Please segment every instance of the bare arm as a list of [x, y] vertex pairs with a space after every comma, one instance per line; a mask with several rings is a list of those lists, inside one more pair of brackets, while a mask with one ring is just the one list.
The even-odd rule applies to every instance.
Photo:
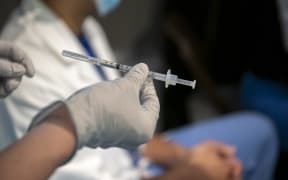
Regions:
[[27, 179], [32, 180], [47, 179], [54, 171], [58, 167], [64, 163], [73, 153], [76, 144], [76, 140], [74, 131], [73, 126], [70, 120], [69, 114], [64, 106], [62, 106], [52, 114], [47, 117], [46, 121], [42, 124], [35, 128], [20, 140], [17, 143], [13, 144], [2, 152], [0, 154], [0, 179]]

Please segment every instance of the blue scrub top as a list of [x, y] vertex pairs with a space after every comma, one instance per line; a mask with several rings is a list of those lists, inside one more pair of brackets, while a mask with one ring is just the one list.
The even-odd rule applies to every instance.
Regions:
[[[97, 57], [96, 53], [95, 53], [90, 44], [88, 40], [82, 32], [78, 37], [79, 40], [82, 45], [86, 51], [87, 55], [91, 56], [92, 57]], [[100, 76], [103, 81], [108, 80], [108, 78], [106, 74], [102, 68], [101, 66], [97, 65], [95, 65], [96, 70]]]

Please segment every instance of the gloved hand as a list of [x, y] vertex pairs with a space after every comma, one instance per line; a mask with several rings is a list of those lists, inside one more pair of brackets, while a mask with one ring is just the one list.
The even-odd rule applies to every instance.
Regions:
[[[159, 110], [160, 106], [153, 83], [152, 79], [148, 77], [148, 67], [144, 64], [138, 64], [131, 69], [123, 78], [113, 81], [108, 81], [97, 84], [81, 90], [72, 95], [65, 103], [75, 126], [76, 131], [78, 148], [85, 146], [94, 148], [99, 147], [120, 147], [128, 149], [132, 149], [137, 147], [142, 144], [147, 142], [153, 135], [159, 114]], [[48, 114], [56, 108], [58, 103], [57, 103], [47, 108], [35, 118], [32, 127], [40, 121], [45, 118], [45, 113]]]
[[31, 61], [25, 54], [25, 53], [10, 43], [1, 41], [0, 44], [0, 97], [2, 98], [7, 96], [18, 87], [21, 81], [23, 75], [27, 75], [28, 77], [32, 77], [35, 73], [33, 65]]

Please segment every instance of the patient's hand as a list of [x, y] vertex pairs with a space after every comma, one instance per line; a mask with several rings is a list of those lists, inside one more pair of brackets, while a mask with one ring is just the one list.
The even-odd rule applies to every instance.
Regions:
[[235, 154], [235, 150], [233, 147], [217, 142], [210, 141], [197, 145], [191, 149], [189, 160], [189, 164], [193, 166], [191, 167], [197, 168], [209, 178], [207, 179], [224, 180], [240, 180], [241, 176], [242, 166], [240, 161], [236, 158]]
[[[191, 178], [193, 176], [195, 180], [237, 180], [241, 179], [241, 173], [242, 167], [241, 163], [235, 156], [235, 150], [233, 147], [226, 145], [222, 143], [210, 141], [196, 145], [190, 149], [186, 149], [186, 148], [176, 144], [168, 141], [160, 137], [156, 137], [148, 143], [145, 147], [142, 152], [144, 156], [151, 160], [152, 162], [166, 166], [168, 169], [166, 174], [170, 174], [172, 171], [175, 176], [180, 175], [181, 178], [184, 174]], [[187, 168], [191, 170], [187, 171]]]

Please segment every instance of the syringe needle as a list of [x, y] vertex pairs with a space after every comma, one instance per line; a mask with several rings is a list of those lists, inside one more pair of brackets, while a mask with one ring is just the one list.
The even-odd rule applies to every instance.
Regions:
[[[69, 51], [65, 50], [63, 50], [62, 53], [63, 56], [82, 61], [95, 64], [100, 65], [111, 68], [116, 69], [123, 72], [128, 72], [132, 67], [127, 65], [119, 64], [115, 62], [104, 60], [105, 59], [96, 58], [84, 55]], [[170, 85], [174, 85], [179, 84], [183, 85], [190, 86], [193, 88], [191, 89], [195, 89], [196, 84], [196, 80], [192, 81], [190, 81], [178, 78], [178, 76], [170, 73], [172, 72], [169, 70], [168, 69], [167, 74], [163, 74], [154, 72], [150, 72], [150, 74], [153, 79], [165, 82], [165, 86], [167, 87]]]
[[63, 49], [62, 54], [65, 57], [69, 57], [69, 58], [82, 61], [95, 64], [99, 64], [98, 63], [95, 59], [97, 58], [92, 58], [88, 56], [73, 52], [65, 50], [64, 51]]

